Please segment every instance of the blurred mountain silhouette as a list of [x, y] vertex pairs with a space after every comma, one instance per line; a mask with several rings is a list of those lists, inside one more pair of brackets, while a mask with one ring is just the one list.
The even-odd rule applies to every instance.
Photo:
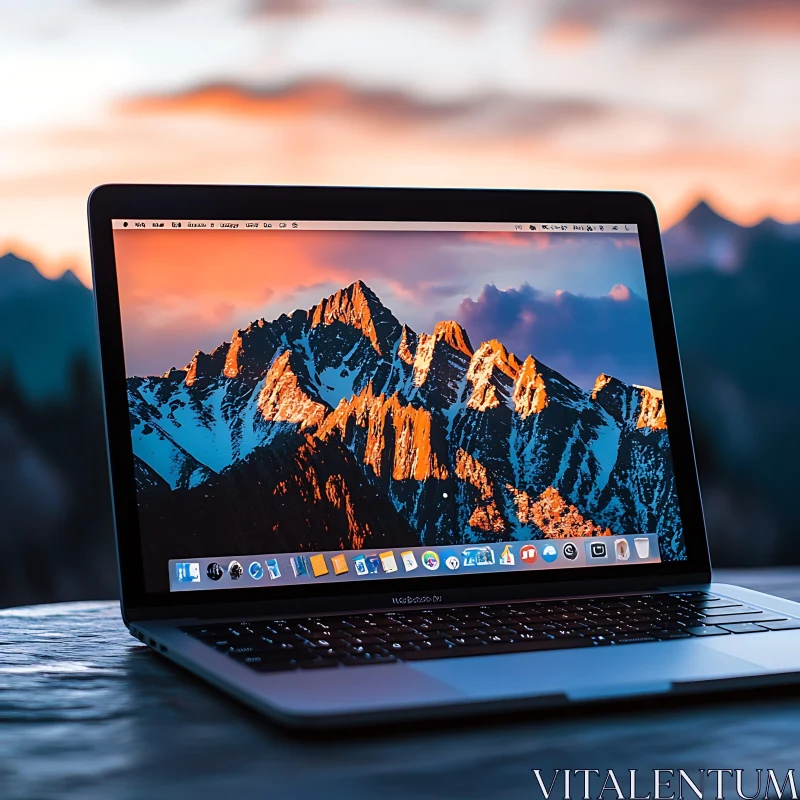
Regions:
[[70, 270], [54, 280], [43, 277], [32, 263], [10, 253], [0, 257], [0, 374], [12, 373], [26, 397], [35, 402], [63, 397], [73, 362], [77, 356], [94, 365], [98, 358], [92, 294]]
[[[800, 562], [800, 546], [795, 535], [794, 487], [800, 474], [796, 455], [800, 442], [800, 433], [792, 424], [800, 382], [796, 364], [800, 338], [795, 321], [800, 290], [800, 225], [783, 225], [770, 219], [745, 229], [717, 215], [703, 203], [663, 236], [684, 375], [697, 449], [713, 557], [717, 564], [746, 565]], [[692, 242], [692, 261], [685, 260]]]
[[[720, 566], [800, 562], [800, 545], [794, 531], [794, 498], [800, 433], [792, 423], [800, 384], [795, 364], [800, 340], [794, 320], [800, 288], [800, 224], [784, 225], [769, 218], [752, 227], [742, 227], [721, 216], [702, 202], [663, 236], [714, 562]], [[117, 578], [109, 504], [97, 348], [91, 293], [70, 271], [53, 281], [41, 275], [32, 263], [10, 254], [0, 257], [0, 545], [19, 567], [0, 587], [0, 605], [115, 596]]]
[[740, 226], [715, 212], [708, 203], [701, 201], [680, 221], [663, 234], [664, 249], [671, 277], [686, 272], [711, 269], [724, 272], [736, 272], [743, 267], [752, 243], [757, 240], [772, 239], [779, 241], [800, 241], [800, 223], [786, 225], [767, 217], [752, 227]]
[[0, 258], [0, 545], [15, 565], [0, 587], [0, 605], [116, 596], [117, 582], [110, 507], [92, 292], [69, 271], [53, 281], [41, 275], [31, 263], [9, 254]]

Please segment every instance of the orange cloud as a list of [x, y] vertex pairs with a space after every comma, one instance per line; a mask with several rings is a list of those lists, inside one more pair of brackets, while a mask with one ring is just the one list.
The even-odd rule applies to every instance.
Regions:
[[547, 48], [569, 50], [584, 47], [598, 38], [598, 32], [595, 27], [582, 21], [565, 19], [554, 22], [542, 33], [542, 45]]
[[609, 297], [618, 302], [625, 302], [631, 300], [631, 293], [629, 288], [623, 284], [615, 284], [609, 292]]
[[339, 84], [332, 82], [312, 82], [296, 87], [288, 87], [271, 92], [250, 91], [234, 85], [220, 84], [201, 87], [185, 93], [138, 97], [120, 102], [119, 107], [122, 112], [134, 115], [159, 113], [218, 114], [231, 116], [279, 119], [306, 113], [310, 107], [320, 112], [353, 106], [351, 95]]
[[[68, 254], [84, 282], [90, 282], [84, 201], [95, 184], [113, 182], [228, 183], [535, 187], [573, 189], [635, 189], [648, 193], [656, 203], [663, 227], [671, 225], [702, 197], [739, 224], [753, 224], [768, 214], [786, 222], [800, 218], [800, 152], [793, 141], [716, 141], [700, 128], [670, 127], [670, 120], [639, 108], [592, 116], [592, 109], [558, 104], [543, 111], [529, 110], [509, 120], [485, 99], [437, 106], [412, 100], [400, 93], [359, 92], [331, 81], [301, 84], [270, 92], [250, 92], [233, 86], [208, 88], [180, 95], [137, 99], [106, 119], [11, 140], [0, 135], [0, 150], [14, 153], [15, 171], [0, 176], [0, 239], [34, 243], [50, 271]], [[535, 122], [540, 115], [550, 120], [547, 124]]]
[[374, 124], [393, 125], [404, 121], [411, 122], [438, 121], [479, 112], [489, 98], [481, 97], [467, 101], [431, 102], [416, 99], [403, 92], [388, 90], [356, 90], [337, 80], [310, 80], [263, 89], [227, 83], [205, 85], [181, 93], [139, 97], [125, 100], [118, 107], [124, 114], [137, 116], [142, 115], [165, 114], [220, 116], [252, 120], [267, 120], [278, 123], [302, 117], [347, 117], [350, 121], [367, 119]]

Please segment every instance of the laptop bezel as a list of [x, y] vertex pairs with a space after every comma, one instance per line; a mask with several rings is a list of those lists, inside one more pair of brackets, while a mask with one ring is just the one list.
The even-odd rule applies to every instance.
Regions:
[[[413, 605], [592, 594], [646, 589], [664, 585], [707, 583], [710, 579], [710, 561], [684, 388], [656, 210], [647, 196], [634, 192], [259, 186], [144, 185], [104, 185], [92, 191], [88, 206], [93, 275], [100, 346], [110, 474], [119, 566], [123, 616], [129, 620], [144, 618], [234, 616], [244, 614], [283, 615], [391, 607], [401, 600], [421, 600]], [[582, 570], [580, 581], [570, 569], [395, 579], [386, 583], [372, 582], [176, 593], [146, 592], [141, 537], [139, 530], [115, 258], [111, 220], [122, 218], [170, 219], [181, 218], [344, 220], [468, 222], [567, 221], [602, 220], [637, 224], [669, 430], [675, 478], [688, 558], [684, 561], [648, 565], [594, 566]]]

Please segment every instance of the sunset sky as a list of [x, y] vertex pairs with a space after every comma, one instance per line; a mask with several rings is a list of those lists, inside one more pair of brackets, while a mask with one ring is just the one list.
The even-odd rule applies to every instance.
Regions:
[[85, 205], [90, 188], [104, 182], [214, 182], [613, 188], [643, 190], [654, 198], [666, 227], [702, 197], [740, 223], [752, 223], [768, 214], [788, 222], [800, 219], [800, 4], [793, 0], [441, 0], [268, 0], [136, 2], [132, 0], [0, 0], [0, 253], [10, 249], [33, 259], [47, 275], [57, 275], [68, 265], [89, 282]]
[[637, 237], [583, 234], [514, 234], [416, 232], [115, 230], [115, 238], [128, 375], [164, 374], [171, 366], [183, 367], [199, 348], [207, 352], [230, 338], [232, 331], [262, 317], [270, 320], [299, 308], [304, 309], [357, 280], [363, 280], [398, 319], [419, 333], [431, 332], [437, 321], [454, 319], [465, 327], [474, 348], [495, 337], [522, 360], [530, 353], [586, 389], [603, 370], [628, 382], [660, 387]]

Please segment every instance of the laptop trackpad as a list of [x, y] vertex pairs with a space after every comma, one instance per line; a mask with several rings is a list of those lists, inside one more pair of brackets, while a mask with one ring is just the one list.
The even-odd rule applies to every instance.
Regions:
[[800, 629], [768, 634], [756, 634], [725, 636], [704, 640], [703, 644], [716, 651], [740, 658], [744, 658], [773, 672], [800, 671]]
[[561, 694], [577, 699], [607, 696], [664, 692], [669, 691], [672, 683], [753, 675], [763, 673], [763, 667], [749, 660], [706, 645], [703, 641], [671, 641], [663, 644], [596, 648], [589, 651], [583, 649], [441, 660], [415, 663], [414, 668], [451, 685], [469, 696], [485, 698]]

